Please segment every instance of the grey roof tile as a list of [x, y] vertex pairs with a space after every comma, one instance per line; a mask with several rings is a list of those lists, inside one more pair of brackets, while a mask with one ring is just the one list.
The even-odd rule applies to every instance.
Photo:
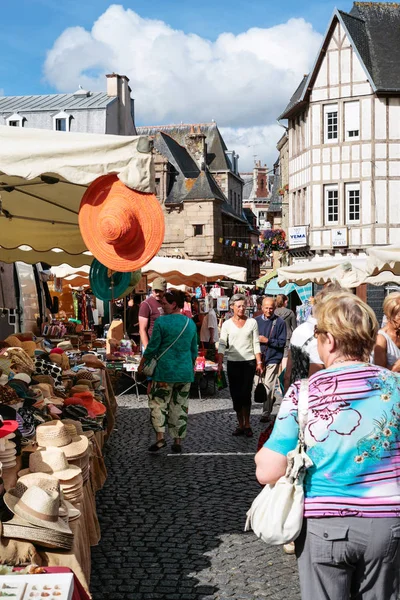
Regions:
[[193, 186], [186, 196], [185, 200], [217, 199], [223, 202], [227, 202], [225, 197], [213, 178], [211, 174], [205, 171], [202, 171], [196, 180]]
[[306, 84], [308, 80], [308, 75], [304, 75], [302, 80], [294, 93], [290, 99], [289, 103], [285, 109], [282, 113], [278, 118], [278, 120], [288, 118], [287, 115], [290, 114], [293, 109], [297, 107], [297, 106], [301, 101], [302, 95], [304, 91]]
[[30, 96], [0, 96], [0, 113], [15, 113], [72, 110], [99, 109], [105, 109], [107, 106], [116, 101], [116, 98], [108, 96], [106, 92], [92, 92], [89, 96], [69, 94], [58, 94]]

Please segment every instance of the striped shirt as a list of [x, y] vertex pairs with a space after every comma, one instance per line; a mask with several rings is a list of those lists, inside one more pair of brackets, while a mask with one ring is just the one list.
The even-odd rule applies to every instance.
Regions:
[[[305, 433], [307, 453], [314, 463], [305, 476], [305, 517], [347, 516], [368, 517], [400, 517], [400, 375], [376, 366], [360, 364], [348, 366], [335, 366], [314, 374], [309, 380], [309, 402], [308, 421]], [[279, 453], [286, 454], [296, 446], [298, 435], [297, 412], [299, 385], [297, 381], [289, 389], [282, 403], [273, 431], [265, 446]]]

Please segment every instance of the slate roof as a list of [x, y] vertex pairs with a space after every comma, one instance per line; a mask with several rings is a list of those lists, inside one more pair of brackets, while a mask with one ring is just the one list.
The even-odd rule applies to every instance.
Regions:
[[351, 12], [347, 13], [343, 11], [335, 10], [329, 27], [313, 70], [310, 75], [304, 77], [279, 119], [289, 118], [295, 115], [308, 101], [308, 95], [317, 74], [323, 56], [322, 51], [326, 49], [336, 19], [340, 20], [348, 34], [350, 43], [360, 58], [372, 87], [376, 93], [400, 93], [400, 4], [388, 2], [354, 2]]
[[104, 109], [109, 105], [116, 101], [116, 97], [109, 97], [106, 92], [90, 92], [89, 96], [82, 94], [56, 94], [29, 96], [0, 96], [0, 113], [15, 113], [53, 111], [71, 110]]
[[[355, 2], [350, 14], [354, 18], [348, 21], [349, 33], [356, 45], [363, 62], [370, 73], [377, 91], [400, 92], [400, 4], [396, 3], [370, 2]], [[364, 32], [363, 27], [357, 24], [357, 17], [364, 25]]]
[[278, 118], [278, 120], [288, 118], [287, 115], [291, 113], [294, 108], [297, 108], [297, 104], [304, 102], [303, 95], [309, 75], [304, 75], [303, 78], [298, 87], [290, 99], [289, 103], [286, 107], [282, 114]]
[[281, 175], [279, 174], [273, 175], [274, 179], [268, 210], [268, 212], [280, 212], [282, 209], [282, 196], [280, 196], [278, 192], [281, 187]]
[[226, 198], [214, 180], [211, 174], [207, 172], [202, 171], [197, 178], [193, 186], [187, 195], [186, 194], [185, 200], [213, 199], [217, 199], [226, 202]]
[[171, 137], [163, 132], [159, 132], [155, 137], [154, 142], [154, 146], [160, 153], [168, 158], [169, 162], [175, 166], [186, 178], [196, 178], [201, 172], [196, 163], [186, 149], [179, 144]]
[[207, 152], [207, 164], [211, 171], [220, 171], [231, 170], [230, 162], [225, 153], [227, 148], [219, 131], [216, 123], [205, 123], [201, 124], [189, 124], [171, 125], [149, 126], [143, 126], [137, 127], [138, 135], [144, 135], [155, 136], [158, 132], [163, 132], [167, 134], [179, 144], [184, 147], [186, 146], [186, 137], [193, 129], [197, 132], [198, 128], [206, 136]]
[[250, 229], [252, 233], [259, 234], [259, 230], [255, 227], [253, 225], [254, 220], [256, 223], [257, 219], [256, 216], [252, 211], [250, 208], [244, 208], [243, 211], [244, 216], [248, 222], [249, 224]]
[[249, 200], [253, 188], [253, 184], [254, 178], [253, 173], [241, 173], [240, 175], [244, 182], [243, 191], [243, 201]]

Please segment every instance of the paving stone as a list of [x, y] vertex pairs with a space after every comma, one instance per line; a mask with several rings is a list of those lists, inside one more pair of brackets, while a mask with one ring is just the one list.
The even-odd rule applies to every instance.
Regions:
[[107, 481], [102, 491], [97, 494], [98, 515], [102, 531], [102, 541], [92, 549], [92, 588], [93, 600], [119, 599], [132, 600], [300, 600], [296, 558], [283, 553], [282, 548], [269, 548], [252, 534], [243, 532], [246, 512], [260, 488], [255, 479], [254, 455], [258, 437], [263, 425], [259, 423], [261, 408], [253, 405], [252, 426], [255, 434], [252, 439], [231, 436], [236, 425], [229, 394], [226, 389], [214, 398], [190, 399], [188, 436], [184, 443], [182, 455], [171, 455], [169, 438], [166, 448], [152, 456], [146, 449], [155, 440], [150, 424], [146, 398], [127, 395], [118, 399], [117, 427], [106, 446]]

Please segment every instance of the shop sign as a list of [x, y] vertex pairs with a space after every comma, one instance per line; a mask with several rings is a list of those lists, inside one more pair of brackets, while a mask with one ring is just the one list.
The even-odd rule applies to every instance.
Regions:
[[348, 244], [348, 232], [347, 228], [338, 228], [336, 229], [332, 229], [331, 233], [332, 237], [332, 247], [346, 247]]
[[297, 247], [308, 246], [308, 226], [299, 226], [297, 227], [289, 227], [289, 248]]

